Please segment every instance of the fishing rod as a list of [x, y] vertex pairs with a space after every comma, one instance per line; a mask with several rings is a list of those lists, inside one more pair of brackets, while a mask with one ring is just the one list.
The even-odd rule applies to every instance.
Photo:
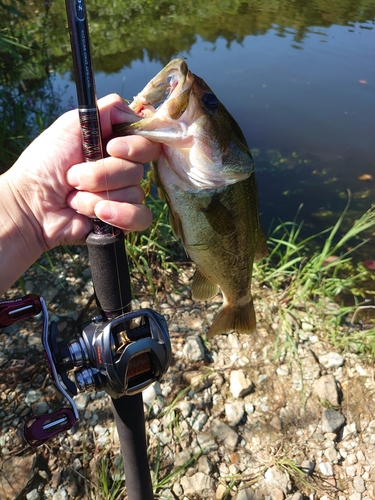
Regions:
[[[148, 465], [142, 394], [141, 390], [166, 370], [169, 363], [170, 346], [168, 346], [166, 325], [162, 318], [155, 319], [155, 313], [141, 316], [134, 314], [124, 320], [123, 315], [131, 310], [131, 287], [123, 232], [99, 220], [94, 220], [94, 228], [86, 240], [97, 302], [104, 324], [119, 316], [110, 324], [117, 337], [118, 350], [124, 349], [124, 339], [134, 339], [132, 345], [128, 347], [127, 359], [123, 359], [121, 373], [126, 376], [130, 371], [132, 361], [135, 368], [132, 387], [125, 388], [120, 385], [112, 394], [113, 409], [122, 451], [128, 497], [132, 500], [153, 500], [152, 484]], [[82, 134], [83, 149], [86, 162], [94, 161], [104, 157], [100, 125], [100, 117], [96, 101], [95, 83], [91, 58], [86, 8], [83, 0], [66, 0], [66, 6], [77, 91], [78, 105]], [[141, 326], [137, 332], [130, 326], [135, 317], [141, 318]], [[103, 348], [103, 355], [111, 357], [111, 348], [109, 344]], [[163, 352], [155, 352], [161, 338], [163, 342]], [[154, 325], [154, 337], [151, 331], [150, 325]], [[122, 397], [118, 397], [122, 392], [126, 392]]]
[[[70, 404], [70, 408], [62, 408], [52, 413], [33, 416], [25, 422], [24, 433], [26, 441], [34, 447], [43, 444], [58, 433], [69, 430], [80, 418], [74, 398], [78, 391], [93, 390], [105, 391], [110, 395], [122, 452], [128, 500], [154, 500], [148, 462], [142, 393], [144, 389], [164, 375], [170, 363], [171, 349], [167, 325], [164, 317], [150, 309], [131, 311], [131, 286], [123, 231], [94, 218], [93, 230], [86, 238], [96, 301], [100, 313], [77, 332], [77, 337], [66, 343], [58, 340], [58, 331], [56, 322], [49, 323], [47, 306], [43, 298], [36, 295], [29, 295], [19, 299], [0, 302], [0, 326], [6, 326], [32, 315], [43, 314], [43, 330], [42, 339], [49, 370], [56, 387]], [[66, 6], [78, 100], [78, 109], [82, 135], [83, 156], [87, 162], [97, 161], [104, 158], [104, 154], [90, 49], [85, 0], [66, 0]]]

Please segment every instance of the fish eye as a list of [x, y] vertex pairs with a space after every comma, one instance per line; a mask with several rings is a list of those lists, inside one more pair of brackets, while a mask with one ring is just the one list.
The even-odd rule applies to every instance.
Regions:
[[203, 102], [209, 110], [216, 110], [218, 106], [218, 100], [216, 96], [216, 95], [211, 92], [205, 92], [205, 94], [203, 96]]

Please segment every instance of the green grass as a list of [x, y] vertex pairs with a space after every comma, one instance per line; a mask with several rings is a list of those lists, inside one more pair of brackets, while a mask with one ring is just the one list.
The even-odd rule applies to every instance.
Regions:
[[[350, 317], [361, 304], [363, 300], [366, 280], [373, 279], [373, 275], [360, 263], [355, 262], [352, 257], [359, 248], [370, 241], [369, 234], [375, 225], [375, 207], [371, 207], [368, 211], [355, 221], [347, 231], [342, 234], [342, 226], [349, 208], [350, 200], [334, 226], [312, 236], [302, 238], [303, 222], [297, 222], [298, 213], [294, 221], [288, 222], [281, 222], [273, 231], [268, 240], [269, 246], [269, 254], [262, 262], [254, 264], [254, 279], [272, 290], [277, 298], [277, 304], [280, 328], [284, 333], [284, 341], [290, 344], [296, 341], [295, 330], [299, 318], [304, 317], [306, 321], [318, 322], [327, 340], [343, 348], [348, 348], [355, 336], [362, 336], [359, 332], [345, 339], [340, 333], [340, 327], [346, 319]], [[364, 350], [370, 353], [375, 352], [375, 346], [371, 345], [374, 334], [362, 332], [363, 337], [369, 337]], [[344, 303], [343, 296], [350, 297], [350, 303]], [[297, 322], [291, 320], [298, 313]]]
[[[83, 468], [83, 474], [76, 471], [71, 471], [72, 477], [76, 477], [80, 476], [82, 485], [85, 492], [85, 497], [89, 500], [118, 500], [123, 499], [126, 491], [124, 477], [122, 456], [119, 456], [114, 458], [110, 456], [110, 452], [104, 449], [98, 452], [94, 458], [95, 462], [95, 467]], [[84, 448], [84, 456], [86, 452]]]
[[[173, 254], [172, 247], [175, 243], [169, 221], [167, 205], [162, 201], [149, 193], [147, 197], [147, 205], [150, 209], [153, 215], [153, 220], [151, 225], [147, 230], [137, 233], [133, 232], [128, 234], [126, 238], [126, 246], [129, 263], [132, 268], [133, 275], [139, 273], [146, 281], [156, 303], [158, 302], [157, 295], [157, 291], [155, 283], [162, 273], [162, 281], [169, 283], [167, 271], [173, 271], [178, 272], [178, 266], [173, 260]], [[149, 173], [143, 184], [144, 189], [147, 191], [151, 182]]]
[[[124, 479], [123, 463], [121, 455], [112, 460], [110, 449], [99, 450], [96, 457], [94, 457], [96, 467], [84, 468], [83, 474], [75, 471], [71, 471], [72, 477], [81, 476], [81, 481], [87, 498], [91, 500], [119, 500], [125, 498], [126, 492], [126, 487]], [[153, 491], [156, 499], [165, 500], [169, 498], [166, 491], [172, 488], [174, 483], [191, 467], [194, 467], [202, 452], [197, 453], [190, 457], [186, 462], [169, 472], [163, 474], [161, 470], [163, 467], [162, 446], [158, 442], [155, 458], [151, 464], [152, 468], [151, 474]]]

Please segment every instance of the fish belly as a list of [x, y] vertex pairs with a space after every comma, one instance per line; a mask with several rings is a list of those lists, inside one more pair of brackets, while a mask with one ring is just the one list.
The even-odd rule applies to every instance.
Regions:
[[256, 326], [255, 314], [251, 292], [251, 279], [253, 262], [259, 246], [259, 240], [263, 235], [259, 225], [257, 208], [255, 178], [251, 175], [247, 180], [215, 190], [186, 191], [174, 184], [170, 184], [162, 181], [163, 187], [170, 210], [171, 222], [175, 235], [180, 238], [188, 255], [195, 263], [197, 267], [192, 286], [193, 298], [199, 300], [208, 300], [221, 289], [224, 300], [222, 309], [212, 325], [209, 333], [210, 337], [219, 333], [227, 333], [234, 330], [240, 333], [252, 333]]

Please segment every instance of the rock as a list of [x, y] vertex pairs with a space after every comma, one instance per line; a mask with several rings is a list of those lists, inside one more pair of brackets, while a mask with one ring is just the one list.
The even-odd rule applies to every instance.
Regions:
[[252, 488], [245, 488], [240, 490], [235, 498], [235, 500], [256, 500], [257, 498], [257, 496], [255, 492]]
[[314, 330], [314, 326], [312, 324], [305, 321], [304, 320], [301, 324], [301, 327], [304, 332], [310, 332]]
[[303, 472], [307, 475], [311, 475], [313, 472], [315, 467], [315, 463], [308, 460], [303, 460], [300, 466], [300, 467]]
[[192, 413], [191, 417], [186, 418], [186, 420], [192, 428], [196, 431], [200, 431], [208, 420], [208, 416], [206, 414], [195, 409]]
[[189, 450], [183, 450], [175, 455], [174, 462], [176, 466], [177, 467], [184, 466], [190, 459], [192, 455], [191, 451]]
[[323, 355], [319, 356], [319, 363], [327, 369], [334, 369], [343, 366], [344, 362], [344, 358], [341, 354], [334, 352], [330, 352]]
[[265, 471], [264, 477], [265, 481], [270, 488], [277, 488], [281, 490], [285, 494], [290, 490], [290, 484], [289, 477], [275, 466], [272, 466]]
[[53, 489], [58, 489], [56, 488], [60, 485], [62, 477], [61, 474], [62, 473], [58, 470], [56, 470], [52, 475], [51, 481], [51, 485]]
[[81, 393], [74, 397], [74, 401], [76, 405], [78, 410], [82, 411], [86, 409], [88, 402], [89, 404], [90, 399], [90, 395], [84, 392]]
[[368, 375], [368, 373], [364, 366], [357, 364], [355, 367], [355, 368], [357, 372], [360, 376], [367, 377]]
[[229, 476], [230, 472], [229, 467], [227, 464], [228, 463], [222, 462], [224, 463], [220, 463], [218, 468], [220, 476], [225, 478], [225, 477]]
[[277, 432], [280, 432], [282, 430], [283, 426], [282, 421], [278, 415], [274, 415], [271, 419], [269, 423]]
[[39, 391], [32, 389], [30, 389], [26, 391], [25, 402], [28, 405], [30, 405], [37, 402], [42, 396], [42, 393]]
[[305, 381], [317, 379], [320, 375], [320, 367], [318, 363], [316, 362], [315, 358], [310, 351], [307, 351], [305, 357], [301, 359], [301, 365], [303, 372], [303, 376]]
[[191, 361], [202, 361], [205, 357], [205, 352], [202, 340], [199, 336], [190, 336], [186, 338], [186, 340], [183, 349], [183, 353], [186, 358]]
[[330, 446], [324, 451], [324, 455], [330, 463], [337, 463], [339, 455], [334, 446]]
[[323, 432], [330, 432], [334, 433], [338, 432], [345, 423], [345, 417], [338, 411], [330, 409], [327, 409], [322, 411], [322, 426]]
[[357, 434], [357, 429], [355, 421], [350, 424], [348, 424], [344, 426], [342, 433], [342, 439], [354, 438]]
[[254, 405], [251, 403], [245, 403], [244, 408], [246, 412], [246, 413], [250, 415], [250, 414], [254, 413], [255, 409]]
[[224, 444], [225, 447], [232, 450], [236, 447], [238, 440], [238, 436], [237, 432], [228, 425], [218, 419], [214, 419], [212, 422], [211, 429], [216, 439]]
[[108, 432], [108, 428], [99, 424], [97, 424], [94, 428], [94, 430], [95, 434], [99, 437], [105, 436]]
[[50, 287], [47, 289], [43, 290], [42, 296], [47, 304], [53, 302], [55, 297], [59, 294], [59, 290], [58, 288]]
[[216, 481], [211, 477], [201, 472], [197, 472], [197, 473], [190, 477], [186, 476], [182, 477], [180, 483], [183, 489], [184, 495], [191, 496], [199, 494], [199, 498], [214, 498], [216, 493]]
[[142, 394], [143, 396], [143, 402], [148, 405], [150, 405], [162, 394], [159, 382], [155, 382], [145, 389]]
[[288, 376], [290, 374], [290, 370], [288, 365], [284, 364], [282, 365], [281, 365], [276, 369], [276, 373], [280, 376]]
[[227, 487], [223, 484], [219, 484], [217, 488], [215, 496], [215, 500], [222, 500], [227, 490]]
[[356, 492], [354, 493], [349, 496], [349, 500], [362, 500], [362, 495], [360, 493]]
[[68, 494], [66, 490], [67, 489], [62, 488], [55, 492], [52, 498], [52, 500], [68, 500]]
[[3, 500], [11, 499], [22, 492], [34, 475], [34, 467], [36, 459], [36, 455], [30, 455], [22, 457], [15, 456], [4, 460], [2, 456], [2, 461], [0, 475], [0, 498]]
[[216, 442], [211, 435], [206, 434], [202, 433], [197, 434], [195, 441], [194, 439], [191, 445], [195, 447], [194, 449], [194, 453], [201, 453], [202, 451], [205, 453], [209, 453], [210, 451], [214, 451], [218, 449], [218, 446]]
[[[173, 494], [173, 490], [166, 488], [167, 489], [163, 489], [163, 492], [159, 497], [160, 500], [175, 500], [175, 495]], [[182, 494], [182, 490], [181, 488], [181, 492]], [[75, 498], [74, 496], [73, 498]]]
[[73, 465], [72, 463], [73, 470], [77, 471], [82, 468], [82, 464], [79, 458], [78, 457], [73, 460]]
[[229, 424], [234, 426], [238, 424], [242, 419], [243, 418], [245, 413], [244, 406], [241, 402], [234, 402], [232, 403], [226, 403], [225, 406], [225, 413], [227, 420]]
[[279, 488], [275, 488], [272, 490], [271, 499], [274, 500], [284, 500], [285, 496], [283, 491]]
[[357, 468], [356, 467], [351, 465], [352, 466], [347, 466], [345, 469], [346, 475], [349, 477], [355, 477], [357, 472]]
[[39, 415], [47, 413], [49, 409], [48, 403], [44, 401], [40, 401], [32, 405], [32, 410], [34, 415]]
[[313, 391], [320, 400], [322, 402], [329, 402], [330, 405], [335, 406], [339, 406], [339, 394], [336, 382], [334, 376], [330, 374], [322, 376], [313, 383]]
[[178, 405], [178, 407], [180, 410], [183, 417], [186, 418], [190, 416], [194, 407], [194, 405], [188, 401], [181, 401]]
[[358, 476], [355, 476], [353, 480], [353, 486], [357, 493], [363, 493], [365, 490], [365, 483], [362, 477]]
[[[375, 402], [371, 369], [366, 363], [361, 352], [348, 347], [344, 358], [334, 352], [335, 348], [324, 334], [325, 318], [315, 314], [313, 303], [303, 303], [294, 311], [297, 324], [306, 321], [314, 326], [313, 332], [296, 329], [294, 336], [299, 359], [284, 346], [284, 327], [277, 311], [280, 305], [277, 297], [264, 286], [261, 290], [262, 301], [257, 301], [258, 323], [267, 327], [252, 336], [232, 334], [212, 338], [204, 361], [189, 361], [195, 356], [184, 348], [186, 336], [195, 336], [188, 343], [198, 348], [200, 359], [202, 353], [199, 335], [213, 320], [221, 306], [222, 296], [203, 304], [190, 301], [192, 271], [182, 269], [185, 291], [163, 304], [169, 283], [165, 282], [166, 290], [160, 294], [161, 308], [172, 331], [180, 334], [171, 336], [173, 358], [167, 373], [144, 394], [145, 425], [152, 468], [159, 452], [167, 469], [160, 470], [158, 480], [171, 472], [165, 489], [158, 491], [161, 500], [221, 500], [225, 496], [234, 500], [370, 500], [375, 499], [374, 466], [375, 428]], [[82, 418], [78, 426], [55, 437], [41, 452], [47, 458], [41, 466], [32, 463], [33, 449], [26, 447], [22, 439], [22, 424], [30, 414], [44, 413], [63, 404], [51, 380], [45, 379], [46, 368], [34, 346], [41, 346], [39, 318], [6, 329], [6, 334], [0, 337], [0, 370], [2, 374], [0, 396], [0, 475], [13, 485], [10, 499], [0, 480], [0, 499], [55, 500], [79, 498], [84, 495], [83, 484], [87, 484], [94, 498], [101, 497], [98, 474], [103, 466], [111, 486], [124, 480], [119, 441], [115, 437], [111, 398], [102, 391], [75, 396]], [[50, 316], [58, 320], [60, 334], [71, 329], [81, 307], [87, 300], [84, 281], [72, 290], [71, 283], [77, 283], [74, 260], [65, 269], [58, 261], [57, 266], [69, 279]], [[298, 470], [294, 471], [277, 462], [289, 453], [291, 444], [295, 445], [291, 456]], [[154, 306], [154, 300], [139, 289], [139, 299], [134, 308]], [[237, 372], [238, 389], [234, 396], [230, 390], [231, 372]], [[352, 331], [344, 324], [337, 328], [339, 337], [350, 337]], [[280, 335], [280, 357], [273, 357], [275, 334]], [[263, 477], [264, 470], [277, 463], [282, 479], [270, 471]], [[42, 268], [35, 268], [32, 272], [33, 291], [41, 289], [35, 276]], [[318, 490], [307, 492], [309, 482], [314, 482]], [[294, 388], [304, 391], [305, 412], [301, 397]], [[16, 461], [31, 460], [19, 467]], [[48, 274], [42, 284], [52, 282]], [[313, 475], [314, 467], [317, 473], [314, 481], [308, 475]], [[324, 411], [329, 408], [339, 410], [332, 413]], [[173, 475], [181, 465], [184, 470]], [[260, 294], [255, 282], [254, 292]], [[341, 398], [345, 403], [340, 410]]]
[[[313, 355], [310, 350], [301, 349], [300, 367], [296, 370], [293, 370], [292, 376], [294, 389], [300, 391], [304, 390], [305, 384], [309, 381], [313, 381], [320, 377], [320, 366]], [[301, 375], [301, 371], [302, 369], [303, 377]]]
[[207, 475], [209, 475], [212, 473], [213, 469], [213, 465], [211, 461], [204, 455], [203, 455], [199, 458], [198, 463], [198, 471], [203, 473]]
[[328, 441], [335, 442], [337, 439], [337, 434], [332, 432], [329, 432], [325, 433], [324, 438]]
[[33, 489], [28, 493], [26, 495], [26, 499], [29, 500], [39, 500], [40, 498], [40, 496], [37, 489]]
[[334, 474], [333, 468], [331, 463], [327, 462], [323, 462], [319, 464], [319, 469], [321, 473], [325, 476], [333, 476]]
[[243, 398], [248, 394], [253, 391], [254, 387], [253, 383], [248, 377], [247, 373], [243, 370], [233, 370], [230, 375], [230, 390], [234, 398]]
[[172, 488], [173, 493], [178, 497], [176, 498], [182, 498], [183, 492], [183, 490], [181, 484], [177, 482], [175, 482]]
[[357, 456], [353, 453], [347, 456], [345, 462], [352, 465], [357, 463], [358, 461], [358, 460]]
[[79, 498], [79, 487], [77, 482], [73, 480], [72, 479], [69, 483], [68, 487], [67, 485], [68, 498], [70, 499], [70, 498], [74, 499]]

